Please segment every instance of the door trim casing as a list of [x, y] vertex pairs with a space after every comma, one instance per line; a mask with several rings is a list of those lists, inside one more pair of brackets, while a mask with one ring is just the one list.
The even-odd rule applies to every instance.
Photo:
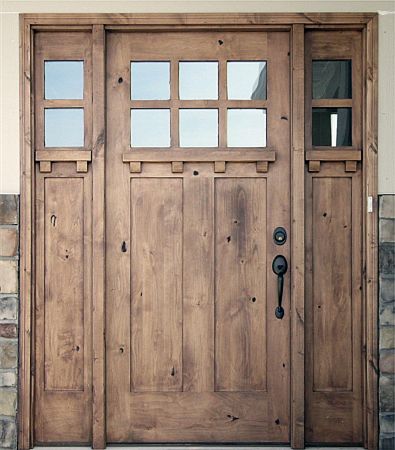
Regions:
[[[294, 449], [304, 447], [304, 265], [304, 174], [305, 170], [304, 135], [304, 29], [325, 29], [336, 30], [353, 29], [362, 30], [364, 75], [363, 86], [363, 143], [364, 153], [363, 176], [363, 222], [364, 362], [365, 390], [364, 394], [365, 446], [372, 450], [378, 448], [378, 329], [378, 249], [377, 228], [378, 206], [377, 160], [378, 144], [377, 82], [378, 62], [378, 14], [366, 13], [289, 13], [161, 14], [24, 14], [20, 16], [20, 146], [21, 152], [20, 289], [19, 370], [18, 447], [23, 450], [31, 448], [33, 441], [34, 357], [32, 344], [34, 340], [34, 304], [35, 267], [33, 245], [35, 233], [34, 226], [34, 96], [32, 78], [34, 59], [34, 31], [39, 30], [88, 30], [92, 32], [93, 72], [93, 141], [92, 156], [93, 180], [93, 296], [95, 303], [93, 310], [93, 401], [92, 448], [105, 448], [105, 354], [104, 350], [105, 266], [104, 180], [105, 128], [105, 30], [213, 30], [289, 30], [291, 38], [291, 108], [292, 112], [291, 137], [291, 254], [292, 262], [291, 285], [291, 445]], [[373, 199], [373, 212], [367, 209], [368, 196]]]

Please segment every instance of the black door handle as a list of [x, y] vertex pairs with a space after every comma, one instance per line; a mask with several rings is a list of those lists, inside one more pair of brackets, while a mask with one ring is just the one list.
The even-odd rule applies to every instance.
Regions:
[[277, 255], [274, 259], [272, 265], [272, 269], [274, 273], [278, 276], [278, 305], [275, 310], [275, 315], [277, 319], [282, 319], [284, 315], [284, 310], [282, 306], [282, 302], [284, 283], [284, 275], [287, 271], [288, 265], [287, 261], [285, 257], [281, 255]]

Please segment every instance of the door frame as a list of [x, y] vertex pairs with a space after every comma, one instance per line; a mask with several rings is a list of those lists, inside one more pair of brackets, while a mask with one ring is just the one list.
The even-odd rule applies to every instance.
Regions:
[[93, 397], [92, 448], [105, 448], [105, 319], [105, 214], [104, 190], [105, 170], [105, 35], [107, 30], [144, 30], [148, 31], [201, 30], [288, 30], [291, 38], [291, 214], [291, 346], [290, 350], [291, 366], [291, 447], [304, 449], [304, 372], [305, 368], [304, 353], [304, 234], [304, 189], [305, 165], [304, 142], [304, 34], [306, 29], [359, 30], [363, 32], [363, 65], [364, 69], [363, 90], [363, 143], [364, 153], [363, 174], [363, 238], [364, 348], [364, 372], [365, 382], [364, 399], [365, 447], [374, 450], [378, 445], [378, 287], [378, 250], [377, 227], [378, 210], [377, 151], [378, 115], [377, 111], [378, 33], [378, 15], [370, 13], [289, 13], [159, 14], [21, 14], [20, 19], [20, 148], [21, 155], [20, 288], [18, 447], [23, 450], [31, 448], [33, 444], [34, 358], [34, 307], [35, 266], [34, 255], [34, 163], [34, 95], [32, 78], [34, 61], [34, 31], [65, 30], [88, 30], [92, 32], [93, 114], [92, 159], [93, 185], [93, 297], [95, 301], [92, 319], [93, 333]]

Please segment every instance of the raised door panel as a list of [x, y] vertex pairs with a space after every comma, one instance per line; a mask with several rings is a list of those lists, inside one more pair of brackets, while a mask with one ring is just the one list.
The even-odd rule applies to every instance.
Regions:
[[266, 336], [267, 332], [266, 321], [266, 179], [261, 178], [249, 179], [227, 178], [229, 179], [217, 179], [215, 185], [215, 271], [216, 275], [215, 296], [215, 391], [247, 391], [266, 390]]
[[37, 170], [36, 243], [36, 260], [37, 270], [35, 318], [36, 324], [35, 367], [35, 443], [59, 443], [64, 442], [77, 443], [90, 442], [91, 436], [91, 311], [91, 178], [90, 173], [76, 178], [74, 164], [66, 163], [53, 164], [52, 174], [42, 174]]
[[131, 179], [131, 262], [131, 319], [131, 392], [149, 391], [182, 391], [182, 246], [183, 242], [182, 189], [182, 179], [160, 179]]

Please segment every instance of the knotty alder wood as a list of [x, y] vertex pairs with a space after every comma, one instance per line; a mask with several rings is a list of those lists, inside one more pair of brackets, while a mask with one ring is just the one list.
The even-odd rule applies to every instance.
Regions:
[[[307, 443], [360, 444], [364, 441], [363, 420], [362, 331], [362, 229], [362, 190], [361, 165], [355, 165], [362, 157], [362, 114], [361, 32], [355, 31], [332, 32], [320, 31], [308, 31], [306, 37], [306, 140], [307, 148], [306, 157], [310, 172], [306, 176], [306, 399], [306, 439]], [[311, 62], [315, 59], [352, 59], [352, 148], [311, 149]]]
[[50, 176], [36, 172], [37, 181], [36, 188], [37, 192], [36, 221], [37, 232], [36, 245], [36, 307], [35, 364], [36, 368], [35, 391], [35, 442], [40, 443], [73, 442], [91, 442], [91, 357], [91, 269], [92, 265], [91, 252], [91, 175], [75, 177], [75, 168], [68, 163], [62, 163], [54, 168]]
[[[275, 226], [289, 227], [289, 163], [290, 131], [289, 116], [289, 34], [284, 32], [260, 33], [201, 32], [154, 34], [135, 34], [110, 32], [107, 39], [107, 107], [108, 115], [106, 211], [107, 290], [107, 442], [289, 442], [290, 407], [289, 400], [289, 275], [285, 279], [284, 302], [286, 314], [283, 320], [276, 319], [274, 313], [277, 303], [277, 280], [270, 263], [279, 251], [271, 239]], [[247, 149], [177, 149], [177, 139], [171, 138], [173, 147], [168, 150], [132, 149], [125, 153], [130, 144], [130, 87], [128, 83], [131, 60], [147, 60], [147, 54], [151, 60], [220, 60], [220, 68], [227, 59], [268, 60], [268, 84], [274, 94], [267, 100], [268, 122], [268, 148], [276, 150], [276, 162], [272, 151]], [[256, 163], [262, 159], [273, 161], [269, 173], [256, 173]], [[214, 162], [228, 161], [225, 172], [215, 172]], [[141, 164], [141, 172], [130, 173], [127, 162]], [[183, 172], [174, 173], [171, 167], [173, 162], [183, 162]], [[223, 146], [227, 142], [223, 121], [219, 126]], [[289, 258], [289, 241], [280, 251]], [[220, 97], [227, 90], [220, 88]]]

